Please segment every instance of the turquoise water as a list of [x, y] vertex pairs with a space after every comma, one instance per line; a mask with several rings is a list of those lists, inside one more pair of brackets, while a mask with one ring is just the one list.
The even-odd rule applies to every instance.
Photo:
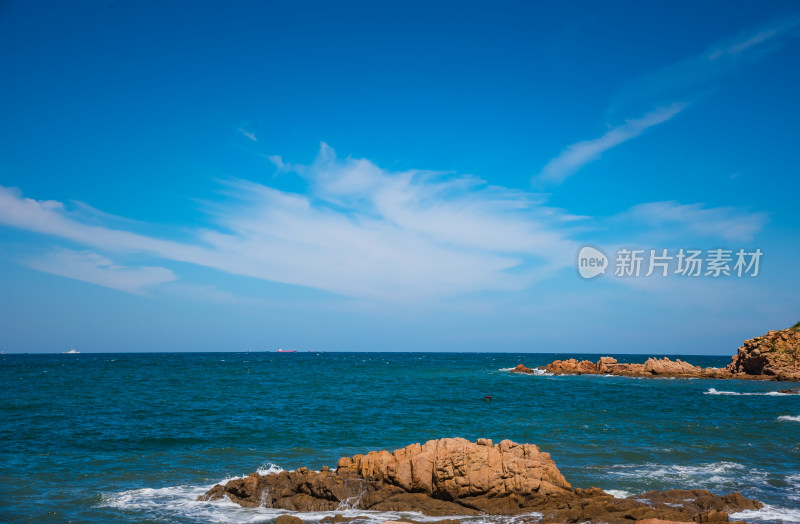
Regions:
[[[339, 457], [379, 449], [393, 449], [429, 439], [455, 436], [535, 443], [549, 453], [574, 487], [593, 486], [630, 493], [669, 488], [705, 488], [718, 492], [739, 491], [768, 503], [766, 510], [741, 516], [750, 522], [800, 522], [800, 396], [776, 395], [775, 391], [797, 384], [728, 380], [648, 380], [617, 377], [517, 375], [502, 371], [519, 363], [534, 366], [575, 355], [412, 353], [170, 353], [166, 354], [0, 355], [0, 486], [0, 522], [268, 522], [279, 513], [265, 509], [243, 509], [226, 502], [194, 502], [212, 484], [259, 469], [334, 466]], [[683, 357], [697, 365], [726, 365], [730, 357]], [[620, 361], [643, 362], [638, 356], [616, 356]], [[394, 515], [372, 515], [377, 522]]]

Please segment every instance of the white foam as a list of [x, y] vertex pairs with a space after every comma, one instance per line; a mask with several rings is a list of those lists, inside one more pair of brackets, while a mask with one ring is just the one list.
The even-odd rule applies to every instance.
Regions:
[[610, 466], [609, 471], [613, 474], [624, 477], [657, 476], [679, 476], [687, 478], [698, 476], [711, 475], [717, 475], [736, 471], [741, 472], [749, 471], [747, 467], [741, 464], [734, 462], [722, 461], [720, 462], [708, 463], [693, 465], [665, 465], [649, 463], [640, 465], [630, 464], [625, 464]]
[[794, 475], [790, 475], [785, 478], [785, 480], [789, 485], [789, 491], [788, 498], [793, 501], [798, 503], [799, 508], [800, 506], [800, 474], [796, 474]]
[[[766, 485], [768, 474], [764, 471], [751, 468], [735, 462], [721, 461], [710, 463], [703, 463], [691, 465], [670, 465], [650, 463], [640, 464], [622, 464], [612, 466], [606, 470], [606, 475], [613, 478], [633, 481], [637, 484], [646, 479], [648, 483], [655, 482], [665, 485], [674, 486], [694, 485], [714, 491], [739, 491], [750, 488], [756, 485]], [[608, 483], [619, 485], [617, 481], [612, 480]]]
[[763, 392], [746, 392], [724, 391], [719, 391], [714, 388], [711, 388], [703, 394], [712, 395], [718, 395], [751, 396], [789, 396], [789, 394], [781, 393], [777, 391]]
[[735, 513], [729, 515], [730, 520], [745, 520], [749, 522], [768, 522], [772, 523], [777, 522], [784, 524], [796, 524], [800, 523], [800, 508], [784, 508], [765, 504], [764, 507], [758, 510], [747, 510]]
[[[545, 369], [532, 368], [533, 373], [517, 373], [523, 375], [546, 376], [552, 376], [555, 374], [547, 372]], [[516, 368], [499, 368], [498, 371], [507, 372], [513, 371]]]
[[796, 416], [784, 415], [777, 417], [778, 422], [779, 421], [787, 421], [800, 422], [800, 415]]
[[[386, 521], [395, 521], [403, 519], [425, 522], [436, 521], [444, 519], [456, 519], [465, 524], [521, 524], [522, 522], [539, 521], [544, 515], [536, 512], [511, 517], [454, 515], [446, 516], [428, 516], [418, 512], [373, 511], [343, 507], [335, 511], [300, 513], [263, 507], [255, 508], [244, 508], [226, 498], [209, 501], [197, 501], [199, 497], [209, 490], [213, 485], [190, 486], [185, 485], [161, 488], [145, 488], [129, 490], [104, 495], [99, 505], [125, 511], [130, 516], [132, 512], [138, 520], [171, 520], [188, 519], [193, 521], [225, 523], [244, 522], [258, 523], [271, 521], [281, 515], [292, 514], [299, 516], [306, 522], [320, 522], [323, 518], [337, 514], [346, 517], [367, 517], [362, 521], [366, 524], [379, 524]], [[271, 464], [259, 468], [259, 472], [277, 473], [283, 470], [278, 466]], [[225, 479], [218, 483], [223, 485], [237, 477]]]
[[615, 497], [616, 498], [624, 499], [632, 495], [631, 493], [623, 490], [616, 490], [608, 489], [603, 491]]
[[263, 465], [257, 469], [257, 473], [262, 476], [270, 474], [275, 474], [285, 471], [281, 467], [272, 463], [268, 463]]

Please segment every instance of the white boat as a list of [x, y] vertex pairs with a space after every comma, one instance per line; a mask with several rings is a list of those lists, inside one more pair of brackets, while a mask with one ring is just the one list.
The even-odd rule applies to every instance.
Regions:
[[63, 354], [77, 354], [81, 353], [73, 348], [68, 351], [64, 352], [61, 353]]

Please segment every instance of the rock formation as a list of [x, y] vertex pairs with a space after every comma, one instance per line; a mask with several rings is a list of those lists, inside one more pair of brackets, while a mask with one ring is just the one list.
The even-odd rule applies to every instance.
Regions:
[[762, 336], [747, 340], [738, 350], [737, 354], [732, 357], [732, 362], [725, 369], [735, 375], [761, 375], [776, 378], [780, 380], [800, 380], [800, 326], [799, 322], [794, 328], [778, 331], [771, 331]]
[[[766, 335], [747, 340], [725, 368], [701, 368], [678, 359], [673, 361], [668, 358], [650, 358], [644, 363], [619, 363], [613, 357], [601, 357], [597, 363], [586, 360], [580, 361], [575, 359], [557, 360], [541, 368], [550, 373], [558, 375], [606, 374], [637, 377], [659, 377], [737, 379], [747, 379], [800, 381], [800, 322], [792, 328], [779, 331], [770, 331]], [[533, 373], [535, 371], [520, 364], [511, 372], [520, 373]]]
[[523, 365], [525, 364], [518, 364], [516, 367], [511, 370], [512, 372], [521, 373], [533, 374], [534, 370], [525, 366]]
[[574, 489], [561, 474], [549, 455], [533, 445], [516, 443], [506, 440], [494, 445], [491, 440], [481, 439], [474, 443], [460, 438], [450, 438], [415, 444], [393, 451], [372, 451], [367, 454], [341, 458], [335, 471], [325, 468], [317, 473], [302, 467], [295, 471], [261, 475], [257, 473], [212, 488], [199, 500], [211, 500], [225, 497], [245, 507], [269, 507], [303, 512], [354, 509], [385, 511], [419, 511], [428, 515], [475, 515], [482, 514], [511, 515], [539, 512], [544, 515], [543, 522], [603, 522], [619, 524], [645, 519], [661, 519], [673, 521], [728, 522], [728, 512], [762, 508], [762, 504], [735, 493], [720, 497], [703, 490], [654, 492], [620, 500], [597, 488]]
[[587, 360], [579, 361], [572, 359], [555, 361], [545, 367], [547, 372], [555, 374], [610, 374], [628, 376], [652, 376], [693, 377], [700, 376], [704, 373], [703, 369], [678, 359], [674, 361], [666, 357], [659, 359], [650, 357], [645, 363], [621, 364], [611, 357], [602, 357], [596, 364]]

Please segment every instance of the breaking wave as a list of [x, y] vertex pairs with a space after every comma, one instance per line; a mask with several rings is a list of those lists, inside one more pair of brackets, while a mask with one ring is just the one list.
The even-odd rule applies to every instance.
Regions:
[[711, 388], [703, 394], [710, 395], [724, 395], [747, 396], [790, 396], [785, 393], [781, 393], [777, 391], [761, 392], [746, 392], [724, 391], [719, 391], [714, 388]]
[[[462, 515], [440, 516], [428, 516], [418, 512], [378, 511], [344, 508], [333, 511], [325, 511], [302, 513], [264, 507], [254, 508], [244, 508], [226, 498], [209, 501], [196, 500], [214, 486], [212, 485], [191, 486], [187, 485], [159, 488], [143, 488], [105, 494], [98, 506], [118, 509], [126, 512], [133, 511], [144, 520], [150, 519], [172, 521], [186, 519], [192, 521], [222, 523], [236, 523], [247, 522], [252, 523], [269, 522], [281, 515], [294, 514], [301, 517], [306, 522], [320, 522], [323, 518], [338, 515], [348, 518], [363, 517], [358, 521], [365, 524], [379, 524], [386, 521], [395, 521], [403, 519], [419, 522], [431, 522], [446, 519], [457, 519], [465, 524], [518, 524], [524, 522], [539, 521], [543, 515], [535, 512], [516, 516], [468, 516]], [[278, 466], [270, 464], [257, 469], [259, 474], [279, 473], [284, 470]], [[232, 480], [243, 477], [232, 477], [221, 480], [218, 484], [226, 484]]]
[[758, 510], [747, 510], [735, 513], [729, 515], [730, 520], [741, 520], [749, 522], [757, 522], [791, 524], [795, 524], [800, 523], [800, 509], [796, 508], [784, 508], [765, 504], [764, 507]]

